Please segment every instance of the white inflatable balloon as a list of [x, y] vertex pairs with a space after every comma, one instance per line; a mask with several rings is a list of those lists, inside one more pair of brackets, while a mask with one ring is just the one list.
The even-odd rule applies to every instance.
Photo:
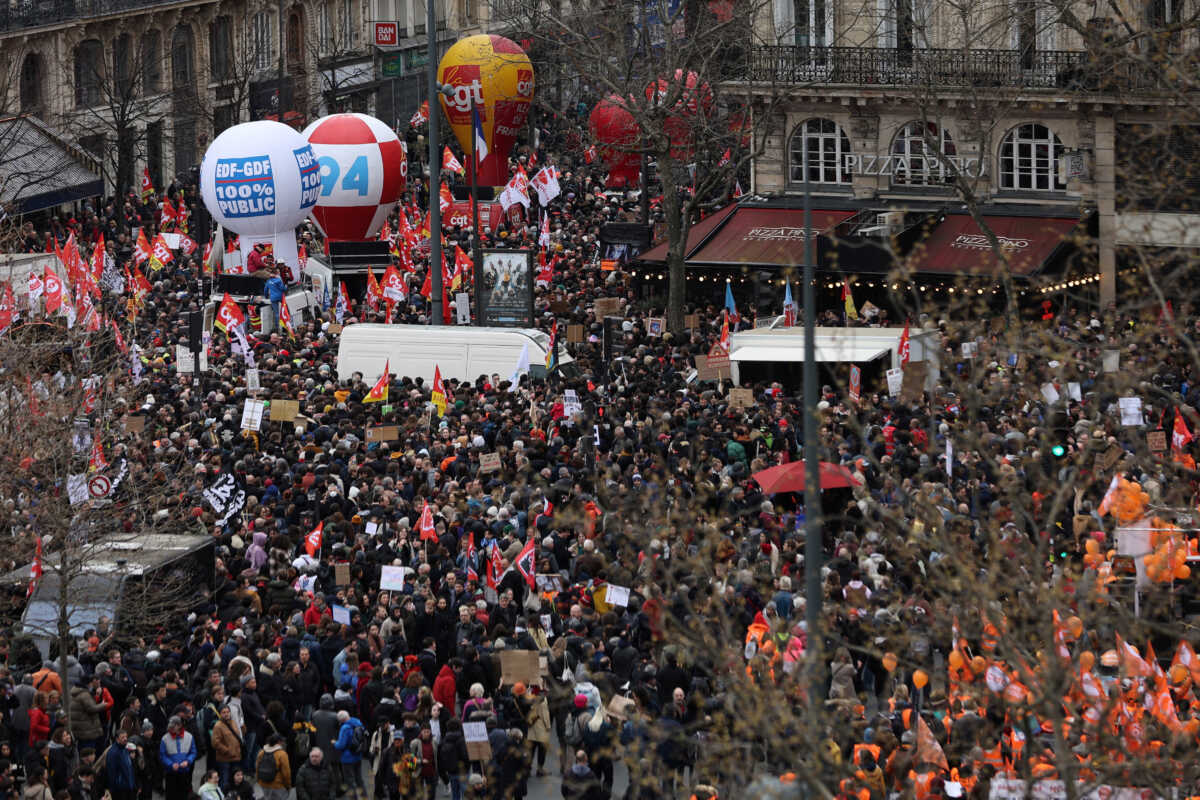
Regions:
[[200, 172], [202, 198], [213, 219], [229, 230], [248, 237], [270, 237], [277, 233], [293, 229], [300, 224], [317, 201], [321, 187], [320, 169], [312, 148], [300, 133], [281, 123], [265, 120], [240, 124], [226, 130], [215, 139], [205, 153]]

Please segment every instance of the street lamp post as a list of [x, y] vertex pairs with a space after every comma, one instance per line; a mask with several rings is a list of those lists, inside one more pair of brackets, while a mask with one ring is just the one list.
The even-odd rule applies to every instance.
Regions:
[[441, 235], [439, 135], [438, 129], [440, 88], [437, 79], [437, 35], [435, 2], [426, 2], [427, 58], [427, 96], [429, 107], [428, 119], [429, 197], [431, 296], [431, 325], [442, 325], [444, 292], [441, 265]]

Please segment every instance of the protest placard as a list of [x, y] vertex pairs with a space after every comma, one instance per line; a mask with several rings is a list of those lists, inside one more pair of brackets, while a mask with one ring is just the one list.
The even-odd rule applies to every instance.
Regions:
[[502, 685], [511, 686], [518, 682], [523, 682], [526, 686], [541, 685], [539, 670], [538, 652], [534, 650], [504, 650], [500, 652], [502, 674], [501, 679]]
[[611, 583], [607, 585], [605, 600], [607, 603], [614, 606], [627, 607], [629, 602], [630, 588], [615, 585]]
[[270, 413], [269, 417], [271, 421], [277, 421], [286, 422], [294, 420], [299, 414], [299, 401], [273, 398], [270, 405]]
[[241, 424], [241, 430], [260, 431], [264, 412], [264, 402], [259, 400], [246, 399]]
[[486, 762], [490, 760], [492, 753], [485, 722], [464, 722], [462, 727], [469, 760]]
[[335, 584], [339, 586], [344, 586], [350, 584], [350, 566], [346, 563], [336, 563], [334, 567]]
[[400, 438], [400, 431], [399, 426], [393, 425], [387, 425], [368, 428], [365, 431], [365, 438], [368, 443], [375, 442], [382, 442], [380, 443], [395, 441]]
[[752, 408], [755, 404], [753, 391], [749, 389], [739, 388], [731, 388], [729, 394], [729, 402], [731, 407], [736, 408]]
[[380, 586], [381, 590], [400, 591], [404, 590], [406, 567], [386, 565], [382, 567], [381, 572]]
[[480, 473], [489, 473], [501, 470], [501, 457], [499, 453], [485, 453], [480, 455]]

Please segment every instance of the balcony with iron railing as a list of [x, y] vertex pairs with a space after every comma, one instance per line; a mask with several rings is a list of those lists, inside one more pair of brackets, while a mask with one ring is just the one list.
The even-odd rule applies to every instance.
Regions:
[[731, 71], [739, 79], [762, 84], [927, 87], [932, 90], [1013, 89], [1037, 89], [1095, 93], [1135, 90], [1161, 90], [1170, 88], [1169, 71], [1153, 68], [1147, 60], [1119, 59], [1111, 54], [1098, 55], [1087, 51], [875, 48], [865, 47], [811, 47], [782, 45], [753, 47], [740, 69], [734, 66]]
[[187, 0], [14, 0], [0, 0], [0, 32], [13, 31], [51, 25], [69, 23], [149, 8], [175, 5]]

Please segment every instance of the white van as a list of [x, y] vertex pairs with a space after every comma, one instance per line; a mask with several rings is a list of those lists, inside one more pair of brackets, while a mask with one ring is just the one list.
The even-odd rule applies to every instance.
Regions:
[[[399, 378], [423, 378], [427, 384], [433, 380], [435, 364], [443, 377], [473, 382], [481, 375], [499, 374], [502, 380], [508, 379], [516, 369], [523, 347], [528, 345], [531, 375], [544, 374], [545, 356], [550, 343], [548, 334], [537, 329], [356, 323], [346, 326], [341, 333], [337, 361], [338, 378], [343, 381], [359, 371], [367, 383], [373, 383], [382, 375], [386, 363], [390, 372]], [[573, 359], [567, 354], [564, 343], [559, 344], [559, 372], [568, 376], [574, 373]]]

